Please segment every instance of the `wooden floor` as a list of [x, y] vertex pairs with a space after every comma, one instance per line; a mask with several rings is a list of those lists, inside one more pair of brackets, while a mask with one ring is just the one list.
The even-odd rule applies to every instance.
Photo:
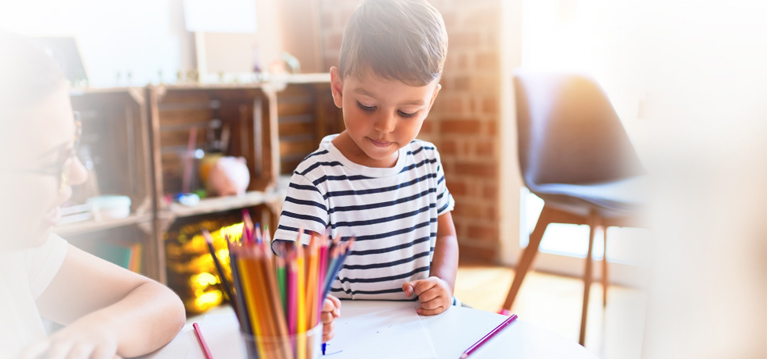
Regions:
[[[646, 297], [643, 291], [637, 289], [615, 286], [609, 286], [607, 308], [602, 308], [602, 286], [597, 282], [591, 288], [585, 347], [600, 358], [610, 359], [625, 358], [640, 358], [644, 325]], [[557, 333], [574, 342], [578, 342], [583, 290], [583, 279], [533, 272], [529, 272], [524, 281], [512, 311], [524, 320]], [[459, 265], [455, 294], [461, 301], [476, 309], [496, 312], [503, 303], [515, 272], [509, 267], [492, 266], [468, 262]]]

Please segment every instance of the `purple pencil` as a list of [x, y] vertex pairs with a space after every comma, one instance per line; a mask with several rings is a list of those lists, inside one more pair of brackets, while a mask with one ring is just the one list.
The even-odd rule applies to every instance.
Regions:
[[460, 359], [467, 359], [470, 355], [500, 332], [511, 324], [516, 321], [518, 315], [513, 314], [492, 330], [484, 336], [478, 341], [465, 350], [460, 357]]

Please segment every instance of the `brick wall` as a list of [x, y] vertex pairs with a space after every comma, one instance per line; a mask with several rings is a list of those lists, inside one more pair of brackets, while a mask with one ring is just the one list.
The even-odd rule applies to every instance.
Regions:
[[[428, 118], [418, 138], [433, 142], [438, 146], [446, 174], [448, 187], [457, 202], [453, 216], [459, 238], [461, 257], [496, 261], [499, 247], [499, 169], [500, 163], [499, 138], [501, 70], [500, 66], [501, 0], [431, 0], [432, 4], [442, 13], [448, 31], [449, 41], [448, 57], [441, 83], [443, 87]], [[361, 0], [319, 0], [321, 34], [325, 69], [337, 64], [344, 25]]]

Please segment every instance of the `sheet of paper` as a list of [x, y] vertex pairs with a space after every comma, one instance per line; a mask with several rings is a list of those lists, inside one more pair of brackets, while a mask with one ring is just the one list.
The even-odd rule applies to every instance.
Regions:
[[[217, 314], [207, 314], [200, 324], [200, 329], [211, 352], [213, 358], [245, 358], [244, 348], [240, 338], [239, 327], [236, 316], [231, 312]], [[187, 354], [186, 359], [194, 359], [199, 358], [204, 359], [204, 355], [199, 348], [199, 344], [195, 339], [196, 348]]]
[[415, 311], [415, 305], [399, 306], [395, 308], [383, 309], [365, 305], [350, 307], [342, 307], [341, 317], [336, 320], [335, 328], [336, 336], [327, 344], [326, 355], [322, 358], [335, 359], [355, 359], [359, 358], [374, 359], [386, 359], [390, 358], [407, 359], [429, 359], [436, 358], [434, 347], [429, 333], [422, 323]]

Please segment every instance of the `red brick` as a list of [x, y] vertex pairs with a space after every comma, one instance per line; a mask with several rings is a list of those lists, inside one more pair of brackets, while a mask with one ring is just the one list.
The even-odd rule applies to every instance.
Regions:
[[428, 119], [423, 122], [421, 129], [419, 133], [431, 133], [433, 129], [433, 121]]
[[494, 97], [484, 97], [482, 100], [482, 110], [484, 113], [493, 114], [498, 114], [499, 110], [498, 104], [498, 100]]
[[495, 154], [495, 146], [493, 142], [489, 141], [480, 141], [482, 142], [477, 142], [475, 146], [476, 152], [477, 155], [485, 157], [493, 157]]
[[495, 222], [496, 221], [498, 220], [498, 210], [494, 203], [493, 204], [489, 204], [486, 208], [486, 218], [487, 218]]
[[463, 202], [456, 200], [456, 204], [454, 214], [457, 217], [476, 219], [486, 219], [486, 210], [485, 205], [479, 205], [479, 204]]
[[486, 129], [487, 134], [492, 136], [494, 137], [499, 134], [498, 133], [498, 121], [496, 120], [492, 120], [494, 121], [487, 122], [485, 127]]
[[493, 225], [481, 225], [475, 224], [469, 226], [468, 233], [470, 239], [485, 242], [498, 242], [499, 237], [497, 227]]
[[471, 81], [470, 77], [466, 76], [456, 76], [453, 81], [455, 90], [458, 91], [466, 91], [470, 89], [470, 85]]
[[478, 261], [484, 264], [492, 263], [496, 263], [497, 259], [497, 248], [472, 245], [472, 241], [461, 241], [462, 236], [459, 236], [459, 257], [461, 261], [467, 260], [468, 261]]
[[478, 33], [474, 32], [456, 32], [448, 35], [449, 41], [449, 49], [470, 48], [475, 48], [479, 45], [480, 37]]
[[442, 120], [440, 124], [440, 132], [443, 133], [466, 134], [478, 134], [480, 131], [480, 122], [476, 120], [464, 119], [448, 119], [446, 120]]
[[453, 180], [447, 179], [447, 185], [448, 189], [453, 196], [465, 196], [467, 193], [467, 186], [465, 181], [457, 180]]
[[500, 9], [490, 8], [482, 8], [480, 9], [472, 10], [470, 13], [464, 14], [462, 25], [465, 27], [474, 29], [479, 28], [483, 29], [498, 30], [500, 29], [499, 22], [501, 14]]
[[445, 111], [449, 113], [450, 114], [458, 114], [462, 113], [464, 107], [463, 104], [463, 99], [459, 97], [460, 98], [453, 98], [448, 101], [445, 102]]
[[498, 200], [498, 185], [488, 184], [483, 187], [483, 198], [491, 200]]
[[488, 178], [492, 179], [496, 178], [497, 174], [497, 164], [493, 163], [483, 163], [461, 162], [456, 162], [456, 171], [462, 175], [473, 177]]
[[470, 90], [475, 92], [486, 93], [499, 93], [500, 89], [500, 85], [501, 77], [497, 75], [478, 74], [471, 77], [470, 86]]
[[443, 139], [440, 146], [438, 147], [439, 151], [443, 158], [446, 156], [450, 156], [454, 155], [458, 153], [458, 146], [456, 142], [456, 141], [448, 139]]
[[475, 67], [482, 69], [487, 69], [489, 68], [494, 69], [499, 67], [499, 57], [498, 53], [494, 52], [486, 52], [482, 53], [477, 53], [475, 56]]

